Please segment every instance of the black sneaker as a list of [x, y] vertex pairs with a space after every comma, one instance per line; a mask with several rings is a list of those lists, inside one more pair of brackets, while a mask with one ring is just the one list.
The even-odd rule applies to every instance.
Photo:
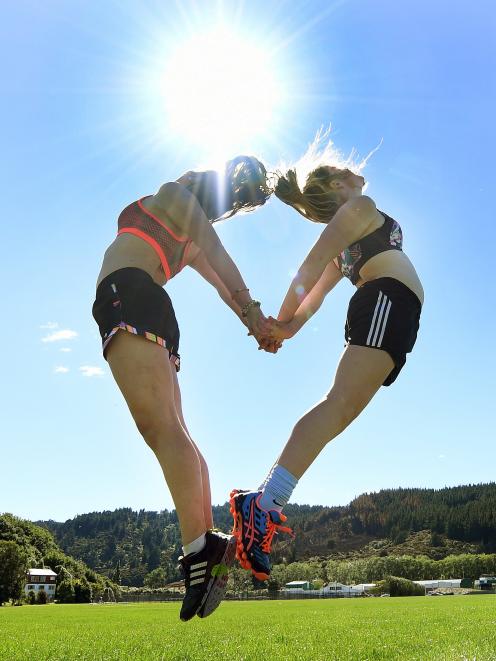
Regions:
[[215, 531], [207, 531], [205, 547], [201, 551], [179, 558], [184, 573], [186, 592], [180, 613], [180, 620], [185, 621], [192, 619], [197, 613], [199, 617], [207, 617], [218, 607], [224, 596], [227, 585], [228, 571], [234, 560], [236, 545], [234, 537]]

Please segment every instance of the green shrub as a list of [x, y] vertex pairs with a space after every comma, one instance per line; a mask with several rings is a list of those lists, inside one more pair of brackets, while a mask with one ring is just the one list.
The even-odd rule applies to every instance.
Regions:
[[86, 579], [77, 579], [73, 582], [74, 590], [75, 603], [87, 603], [91, 602], [92, 596], [92, 590], [90, 585]]
[[144, 577], [144, 586], [152, 588], [159, 588], [164, 587], [167, 582], [168, 577], [165, 571], [162, 567], [158, 567], [149, 573]]
[[26, 553], [22, 547], [11, 541], [4, 541], [0, 540], [0, 606], [5, 602], [10, 601], [17, 602], [22, 599], [24, 589], [28, 559]]
[[388, 576], [384, 581], [385, 586], [384, 592], [389, 593], [391, 597], [404, 596], [413, 596], [417, 595], [422, 596], [426, 593], [423, 587], [407, 579], [393, 576]]
[[74, 603], [75, 599], [75, 592], [74, 587], [72, 581], [68, 579], [64, 579], [57, 585], [56, 596], [58, 603]]
[[36, 595], [34, 591], [35, 590], [29, 590], [27, 594], [26, 600], [28, 604], [33, 605], [36, 603]]
[[37, 591], [36, 598], [36, 604], [41, 604], [39, 605], [47, 604], [48, 599], [47, 596], [46, 592], [44, 589], [40, 589]]

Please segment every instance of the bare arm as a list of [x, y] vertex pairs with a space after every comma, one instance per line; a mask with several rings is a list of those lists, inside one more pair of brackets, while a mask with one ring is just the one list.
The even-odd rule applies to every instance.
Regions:
[[367, 230], [376, 219], [378, 214], [375, 204], [371, 198], [364, 196], [351, 199], [341, 206], [327, 226], [304, 260], [290, 286], [281, 307], [278, 317], [280, 321], [288, 321], [292, 319], [299, 308], [321, 277], [328, 264], [347, 247], [358, 240], [367, 233]]
[[[238, 304], [241, 308], [252, 300], [247, 287], [236, 265], [223, 246], [217, 234], [208, 220], [197, 200], [185, 187], [176, 182], [169, 182], [161, 187], [157, 194], [153, 196], [151, 203], [158, 213], [166, 214], [169, 220], [173, 218], [178, 228], [190, 238], [198, 246], [228, 292], [228, 296]], [[246, 318], [249, 329], [260, 334], [265, 319], [259, 308], [251, 307]]]
[[228, 289], [209, 263], [203, 251], [199, 250], [198, 255], [188, 264], [195, 270], [210, 284], [216, 289], [221, 299], [225, 302], [227, 306], [231, 308], [245, 326], [247, 321], [241, 316], [241, 311], [240, 307], [232, 298]]
[[317, 312], [326, 296], [343, 277], [340, 271], [336, 266], [333, 261], [330, 261], [318, 281], [299, 306], [292, 319], [286, 320], [281, 318], [281, 312], [276, 323], [274, 319], [272, 336], [280, 340], [289, 338], [296, 334], [307, 321]]

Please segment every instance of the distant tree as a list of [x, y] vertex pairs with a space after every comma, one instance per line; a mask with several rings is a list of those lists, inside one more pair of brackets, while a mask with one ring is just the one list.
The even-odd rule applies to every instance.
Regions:
[[445, 544], [444, 543], [442, 536], [437, 532], [432, 530], [431, 535], [430, 542], [433, 547], [441, 547]]
[[35, 590], [29, 590], [26, 598], [28, 604], [33, 605], [36, 603], [36, 595], [34, 591]]
[[91, 602], [92, 596], [92, 591], [90, 585], [86, 579], [76, 579], [73, 584], [74, 586], [75, 603], [87, 603]]
[[11, 541], [0, 541], [0, 606], [5, 602], [11, 600], [15, 602], [20, 600], [23, 594], [26, 577], [26, 573], [28, 566], [28, 556], [21, 546]]
[[48, 598], [45, 590], [40, 588], [37, 592], [36, 595], [36, 604], [38, 604], [42, 605], [47, 604]]
[[68, 579], [64, 579], [57, 585], [56, 596], [58, 603], [73, 603], [75, 600], [75, 593], [74, 586], [72, 580]]
[[407, 579], [392, 576], [388, 576], [384, 581], [386, 590], [390, 595], [391, 597], [404, 596], [424, 595], [425, 592], [423, 587]]
[[271, 579], [267, 582], [267, 586], [269, 597], [274, 598], [276, 598], [280, 589], [280, 585], [277, 580]]
[[157, 588], [164, 587], [167, 582], [167, 575], [165, 571], [162, 567], [158, 567], [149, 573], [144, 577], [144, 586], [152, 588]]
[[121, 574], [121, 570], [120, 559], [118, 559], [117, 562], [114, 572], [111, 575], [111, 580], [118, 585], [120, 585], [122, 579]]
[[238, 595], [252, 590], [251, 576], [248, 572], [243, 569], [239, 568], [234, 568], [229, 572], [228, 583], [228, 591]]

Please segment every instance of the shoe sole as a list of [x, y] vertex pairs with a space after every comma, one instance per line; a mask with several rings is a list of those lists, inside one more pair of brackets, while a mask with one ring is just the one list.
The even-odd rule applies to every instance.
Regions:
[[236, 540], [232, 536], [226, 547], [223, 557], [216, 566], [212, 568], [212, 575], [204, 599], [197, 612], [198, 617], [203, 618], [208, 617], [219, 606], [225, 595], [227, 585], [229, 569], [235, 561]]
[[242, 519], [241, 514], [236, 510], [235, 496], [242, 492], [235, 489], [230, 494], [230, 511], [233, 517], [233, 527], [232, 534], [236, 541], [236, 558], [243, 569], [251, 571], [252, 575], [260, 581], [264, 581], [270, 579], [270, 574], [263, 572], [256, 571], [252, 566], [250, 561], [248, 560], [247, 553], [244, 547], [242, 537]]

